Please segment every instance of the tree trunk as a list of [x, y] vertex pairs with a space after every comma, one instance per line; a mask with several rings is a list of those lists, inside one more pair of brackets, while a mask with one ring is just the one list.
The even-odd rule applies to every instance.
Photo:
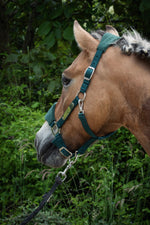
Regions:
[[34, 46], [34, 39], [35, 27], [35, 23], [34, 25], [36, 16], [37, 13], [36, 12], [36, 7], [38, 3], [35, 0], [31, 5], [31, 11], [29, 13], [29, 17], [27, 29], [24, 43], [23, 44], [23, 52], [27, 52], [27, 48], [29, 47], [29, 49], [33, 48]]
[[6, 11], [6, 3], [5, 3], [2, 1], [0, 1], [0, 53], [3, 53], [8, 50], [9, 33], [9, 29], [8, 20], [10, 18], [7, 18]]

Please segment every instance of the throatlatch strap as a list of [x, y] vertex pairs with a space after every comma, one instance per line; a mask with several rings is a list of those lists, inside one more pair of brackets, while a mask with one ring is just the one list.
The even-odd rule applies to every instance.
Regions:
[[84, 113], [80, 112], [78, 115], [79, 118], [85, 131], [93, 138], [95, 139], [99, 139], [98, 138], [93, 132], [90, 128], [88, 124], [85, 116]]
[[116, 131], [110, 133], [105, 136], [101, 136], [101, 137], [95, 135], [89, 126], [85, 116], [84, 113], [80, 112], [78, 115], [84, 129], [88, 134], [92, 137], [93, 141], [98, 140], [102, 140], [109, 137], [115, 133]]

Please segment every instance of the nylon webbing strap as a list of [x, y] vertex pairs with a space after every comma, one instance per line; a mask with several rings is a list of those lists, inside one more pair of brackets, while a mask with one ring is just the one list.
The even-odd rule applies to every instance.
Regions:
[[77, 95], [75, 98], [66, 110], [63, 115], [57, 122], [57, 125], [60, 129], [64, 123], [67, 119], [76, 106], [77, 106], [79, 98], [78, 97]]
[[85, 116], [84, 113], [80, 112], [78, 115], [79, 118], [85, 131], [93, 138], [97, 139], [98, 138], [93, 132], [90, 128], [88, 124]]
[[88, 147], [96, 141], [96, 139], [94, 138], [90, 138], [85, 144], [78, 149], [78, 154], [82, 154], [80, 155], [84, 154]]
[[105, 33], [102, 38], [102, 40], [101, 40], [99, 45], [98, 45], [96, 53], [93, 59], [91, 64], [87, 69], [85, 72], [84, 76], [84, 80], [80, 90], [81, 93], [87, 92], [86, 91], [88, 87], [94, 72], [97, 66], [102, 55], [107, 49], [109, 46], [113, 45], [115, 41], [116, 41], [121, 38], [119, 37], [109, 33]]
[[115, 44], [116, 41], [120, 39], [120, 37], [118, 36], [116, 36], [110, 33], [105, 33], [102, 38], [98, 47], [98, 49], [102, 50], [104, 53], [106, 51], [109, 46], [110, 48], [110, 46]]
[[51, 127], [52, 125], [53, 127], [55, 120], [55, 109], [57, 102], [55, 102], [48, 111], [46, 115], [45, 114], [45, 119]]
[[65, 144], [61, 134], [59, 133], [57, 133], [54, 140], [51, 142], [57, 146], [60, 152], [60, 153], [66, 157], [72, 156], [72, 153], [69, 151], [68, 150]]

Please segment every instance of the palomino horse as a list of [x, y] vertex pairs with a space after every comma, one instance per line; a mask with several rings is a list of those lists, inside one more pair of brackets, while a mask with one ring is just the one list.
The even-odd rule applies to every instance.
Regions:
[[[126, 33], [120, 39], [117, 30], [110, 26], [106, 26], [106, 32], [102, 31], [98, 31], [91, 34], [87, 33], [76, 20], [74, 23], [74, 35], [78, 45], [82, 51], [70, 66], [63, 72], [62, 77], [63, 88], [61, 96], [56, 104], [51, 108], [46, 117], [46, 121], [36, 135], [35, 144], [37, 151], [39, 160], [46, 165], [53, 167], [60, 167], [65, 164], [69, 157], [84, 146], [84, 150], [95, 140], [99, 138], [115, 131], [122, 126], [128, 128], [135, 136], [150, 156], [150, 62], [150, 42], [145, 40], [135, 31]], [[110, 34], [113, 41], [109, 43], [106, 49], [102, 53], [100, 57], [98, 52], [106, 43], [108, 34]], [[95, 56], [95, 52], [100, 58], [95, 69], [90, 65]], [[86, 86], [86, 82], [90, 82], [89, 86], [85, 88], [83, 92], [81, 87]], [[81, 119], [78, 115], [78, 113], [85, 117]], [[103, 40], [104, 35], [105, 39]]]

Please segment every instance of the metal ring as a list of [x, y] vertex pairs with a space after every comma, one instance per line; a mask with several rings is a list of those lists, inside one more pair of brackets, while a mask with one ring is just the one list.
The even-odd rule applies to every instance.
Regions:
[[[86, 92], [83, 93], [79, 91], [77, 95], [77, 96], [79, 99], [80, 100], [84, 101], [86, 97]], [[80, 93], [83, 94], [83, 98], [79, 98], [79, 95]]]

